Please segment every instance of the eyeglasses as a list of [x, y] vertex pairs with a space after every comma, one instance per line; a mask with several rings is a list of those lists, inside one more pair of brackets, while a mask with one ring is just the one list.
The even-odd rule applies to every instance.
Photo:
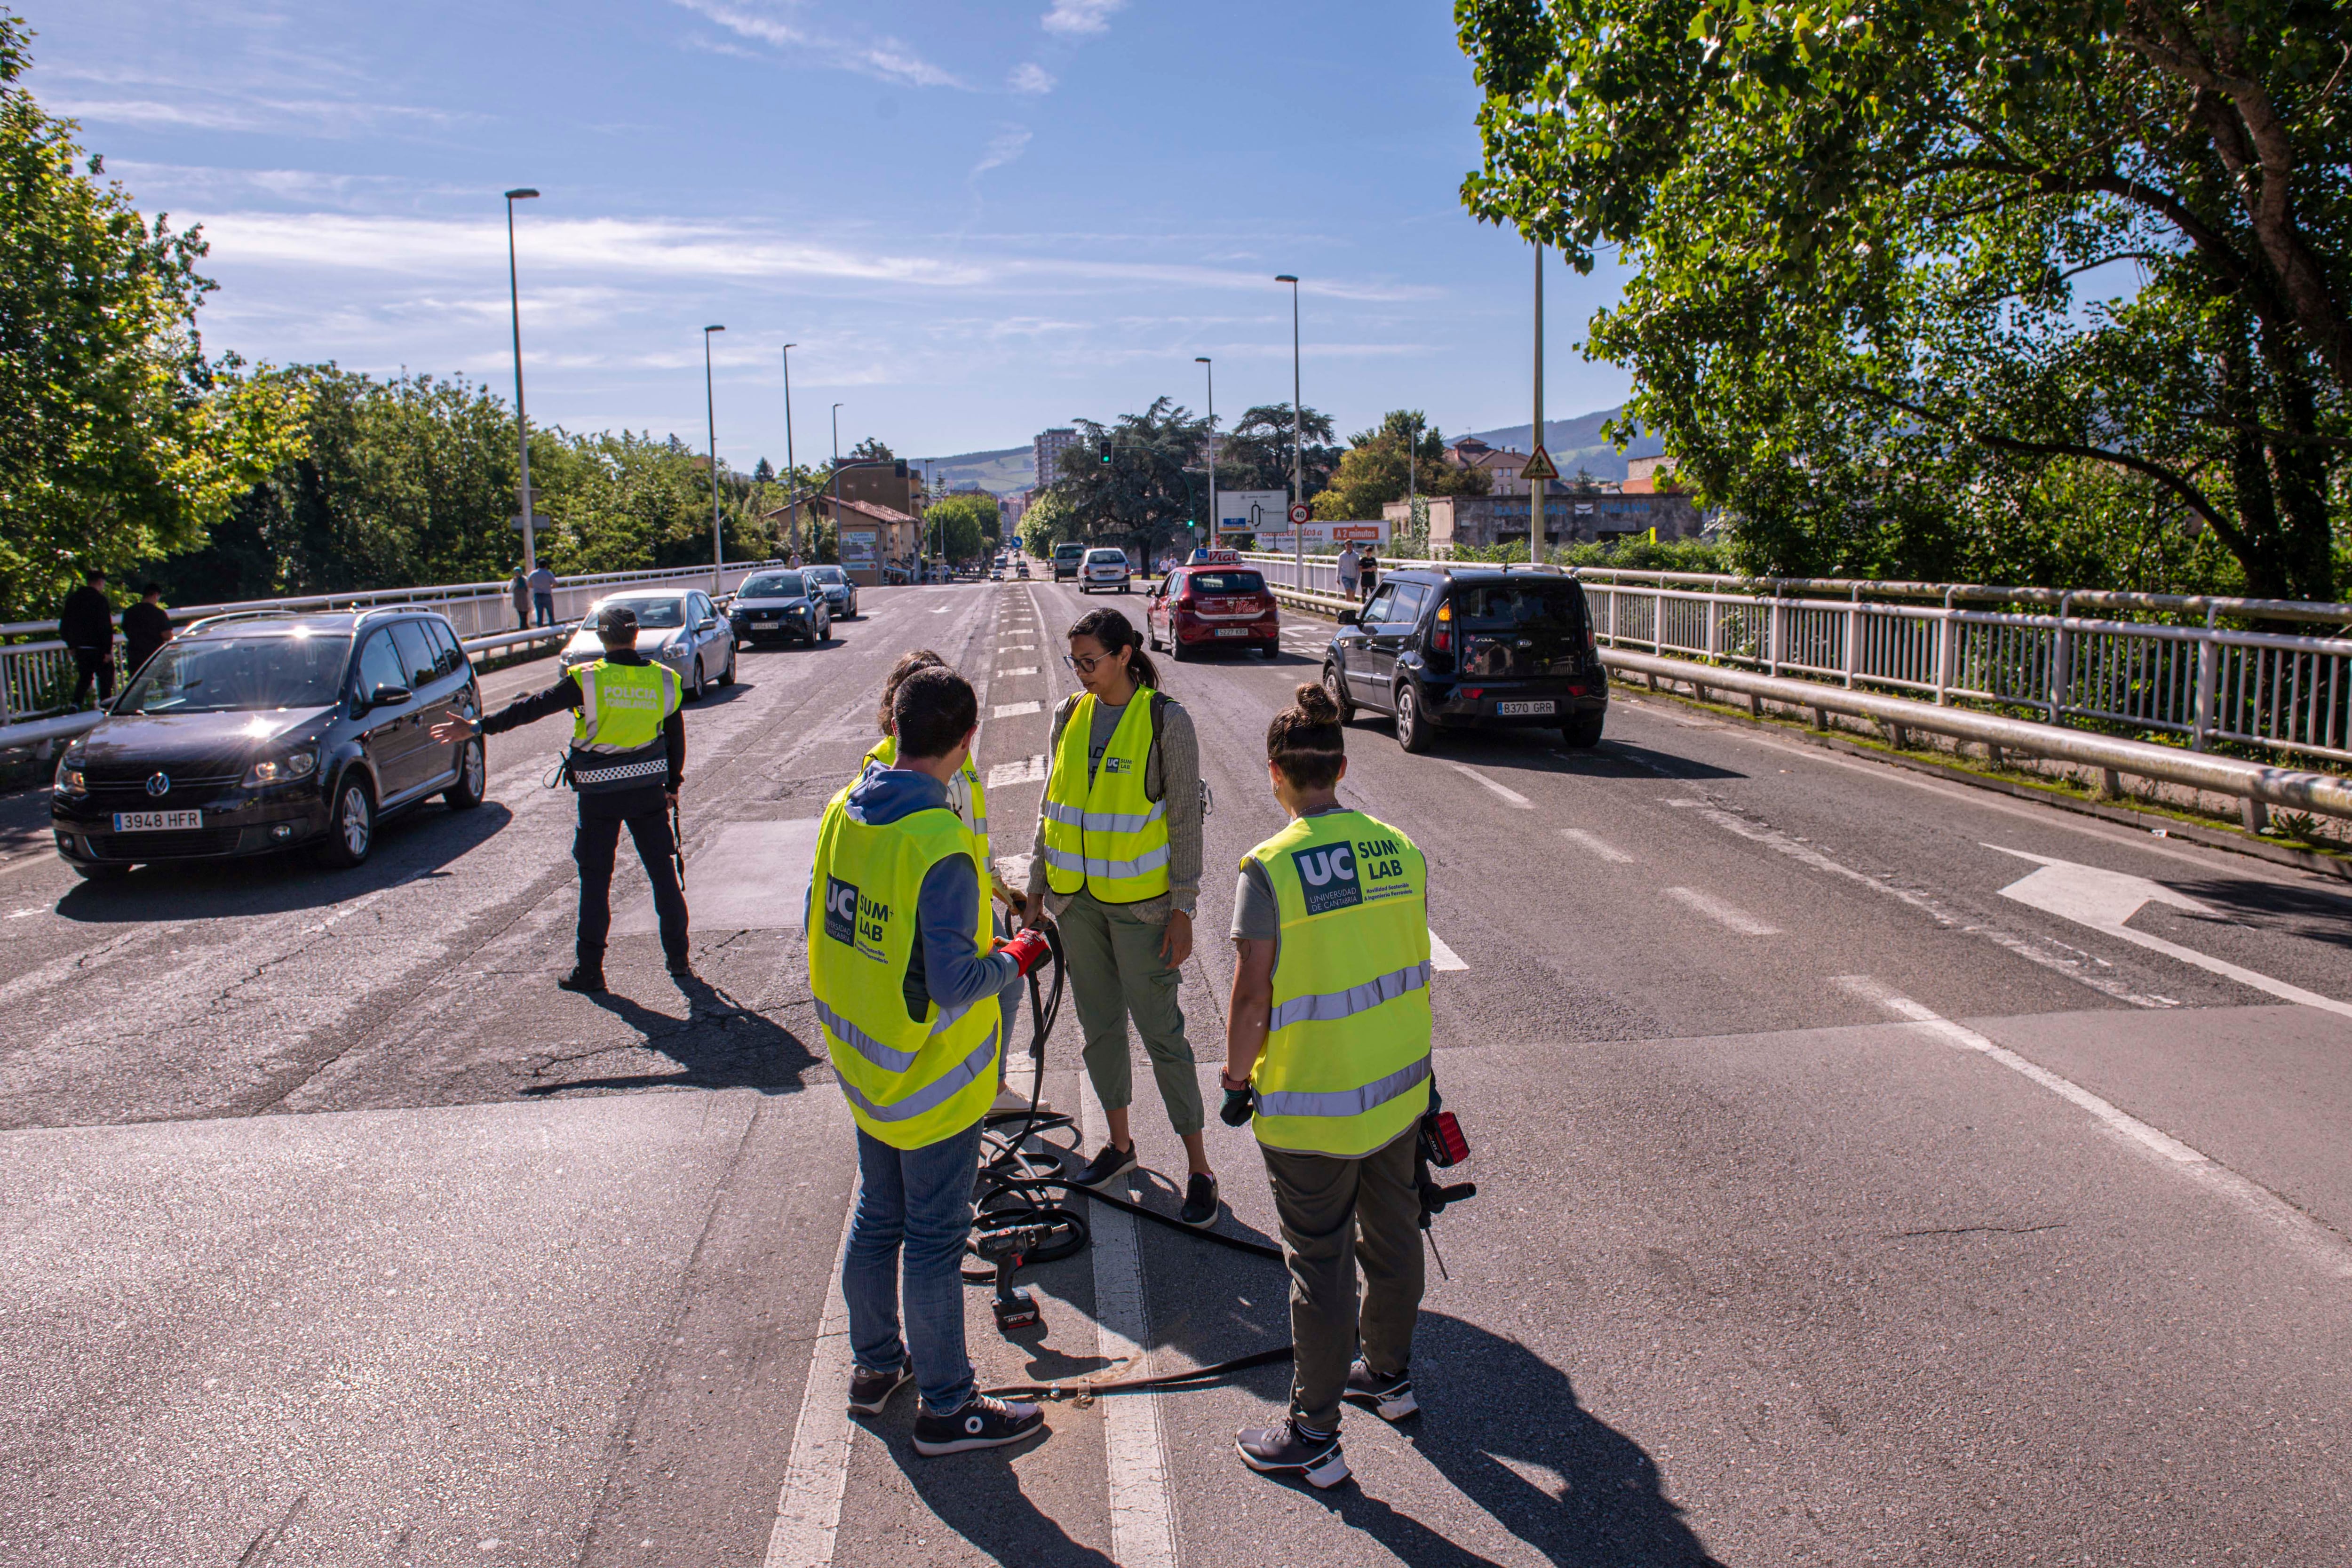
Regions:
[[1097, 667], [1114, 656], [1108, 654], [1093, 656], [1065, 656], [1065, 662], [1075, 671], [1082, 676], [1091, 675]]

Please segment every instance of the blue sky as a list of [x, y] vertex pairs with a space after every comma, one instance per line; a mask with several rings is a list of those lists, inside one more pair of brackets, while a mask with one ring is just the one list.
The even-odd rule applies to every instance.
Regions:
[[[1455, 191], [1476, 160], [1475, 93], [1444, 3], [1233, 4], [1223, 0], [1040, 0], [986, 5], [908, 0], [591, 0], [568, 6], [227, 0], [199, 6], [134, 0], [16, 0], [37, 34], [28, 86], [53, 112], [69, 114], [145, 209], [205, 225], [220, 287], [204, 312], [207, 345], [272, 362], [334, 360], [352, 369], [462, 372], [511, 391], [502, 189], [534, 184], [544, 197], [517, 205], [527, 390], [533, 421], [704, 436], [701, 325], [725, 322], [716, 344], [719, 447], [735, 464], [785, 458], [780, 346], [791, 340], [795, 450], [804, 462], [830, 449], [829, 405], [840, 401], [842, 446], [870, 434], [914, 456], [1013, 445], [1073, 416], [1112, 417], [1164, 393], [1202, 406], [1201, 353], [1215, 357], [1220, 416], [1290, 394], [1289, 270], [1303, 277], [1304, 399], [1354, 431], [1392, 406], [1419, 406], [1449, 433], [1525, 422], [1529, 413], [1529, 250], [1516, 236], [1471, 222]], [[1575, 352], [1585, 320], [1613, 283], [1552, 272], [1547, 413], [1559, 418], [1618, 401], [1625, 376]]]

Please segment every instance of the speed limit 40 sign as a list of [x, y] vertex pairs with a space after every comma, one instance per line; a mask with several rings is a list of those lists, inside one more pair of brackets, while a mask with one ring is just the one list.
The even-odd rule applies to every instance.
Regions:
[[1306, 503], [1294, 503], [1288, 510], [1288, 520], [1295, 526], [1302, 526], [1310, 521], [1311, 508]]

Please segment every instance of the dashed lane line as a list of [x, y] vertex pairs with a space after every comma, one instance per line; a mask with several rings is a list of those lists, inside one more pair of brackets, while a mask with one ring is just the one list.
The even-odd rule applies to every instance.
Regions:
[[2084, 1087], [2022, 1057], [1864, 974], [1835, 977], [1843, 988], [1956, 1047], [1978, 1053], [2085, 1110], [2128, 1146], [2221, 1195], [2278, 1234], [2288, 1248], [2336, 1279], [2352, 1279], [2352, 1247], [2345, 1238], [2275, 1194], [2187, 1144], [2125, 1111]]
[[1470, 967], [1449, 945], [1432, 930], [1429, 934], [1432, 955], [1432, 968], [1438, 972], [1466, 971]]
[[[1157, 1393], [1150, 1390], [1100, 1400], [1104, 1426], [1112, 1561], [1124, 1568], [1176, 1568], [1173, 1522], [1166, 1481], [1168, 1468]], [[1104, 1207], [1089, 1215], [1098, 1352], [1110, 1368], [1126, 1363], [1120, 1376], [1150, 1376], [1149, 1319], [1135, 1217], [1122, 1211]], [[1080, 1075], [1086, 1142], [1096, 1146], [1108, 1143], [1108, 1122], [1089, 1079]], [[1120, 1181], [1134, 1200], [1131, 1173]]]
[[1034, 754], [1026, 759], [996, 764], [990, 771], [985, 786], [990, 790], [1029, 783], [1042, 783], [1046, 776], [1045, 761], [1044, 754]]
[[1617, 848], [1589, 830], [1572, 827], [1560, 829], [1561, 836], [1603, 861], [1615, 864], [1633, 864], [1635, 858]]
[[1036, 666], [1000, 668], [994, 672], [997, 678], [1010, 678], [1030, 676], [1039, 673]]
[[1465, 764], [1453, 763], [1454, 770], [1478, 784], [1514, 807], [1519, 809], [1532, 809], [1532, 802], [1526, 796], [1498, 783], [1478, 771]]
[[1739, 935], [1759, 937], [1779, 935], [1780, 929], [1715, 896], [1688, 887], [1670, 887], [1664, 889], [1666, 896]]
[[992, 711], [992, 718], [999, 720], [1039, 712], [1043, 705], [1037, 700], [1026, 700], [995, 705]]

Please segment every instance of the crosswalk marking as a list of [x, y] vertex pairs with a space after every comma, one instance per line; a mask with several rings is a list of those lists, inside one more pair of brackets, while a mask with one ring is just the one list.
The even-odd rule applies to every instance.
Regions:
[[1444, 940], [1438, 937], [1433, 930], [1429, 934], [1432, 954], [1432, 968], [1437, 971], [1466, 971], [1469, 966]]
[[997, 764], [991, 769], [986, 784], [987, 788], [992, 790], [1004, 786], [1034, 782], [1042, 782], [1045, 776], [1045, 757], [1042, 754], [1035, 754], [1023, 760]]
[[999, 678], [1007, 678], [1034, 675], [1038, 672], [1036, 667], [1019, 667], [998, 669], [994, 674]]
[[997, 719], [1003, 719], [1034, 713], [1041, 711], [1041, 703], [1035, 700], [1024, 701], [995, 705], [991, 717]]

